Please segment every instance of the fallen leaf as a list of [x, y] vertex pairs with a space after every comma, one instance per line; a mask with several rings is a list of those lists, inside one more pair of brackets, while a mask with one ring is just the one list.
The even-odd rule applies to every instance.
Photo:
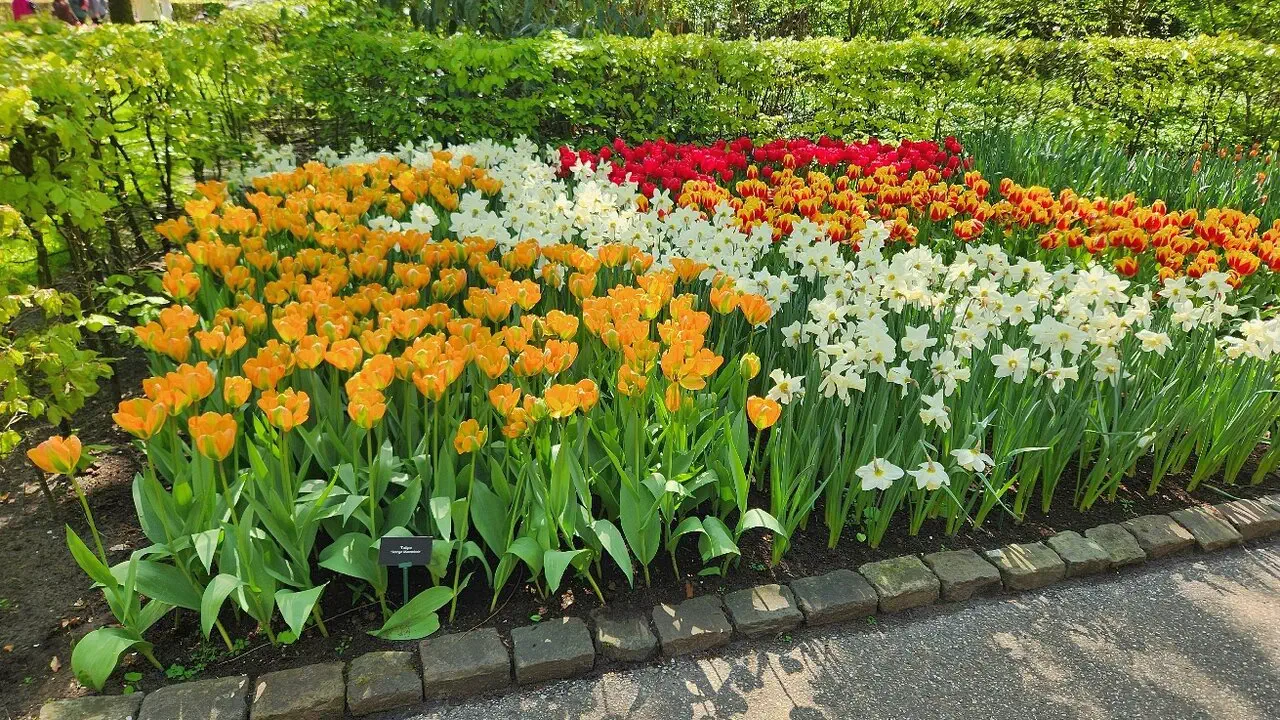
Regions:
[[13, 652], [14, 646], [13, 644], [7, 644], [3, 646], [4, 653], [5, 652], [9, 653]]
[[56, 673], [60, 670], [62, 665], [58, 657], [54, 656], [51, 661], [49, 666], [52, 672]]
[[686, 599], [692, 599], [694, 595], [694, 588], [692, 583], [686, 580], [685, 587]]

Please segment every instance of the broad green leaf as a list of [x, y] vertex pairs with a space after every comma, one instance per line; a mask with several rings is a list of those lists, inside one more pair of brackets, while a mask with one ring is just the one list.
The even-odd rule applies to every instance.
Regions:
[[383, 640], [396, 641], [417, 640], [427, 637], [436, 631], [440, 626], [437, 610], [449, 602], [453, 596], [452, 588], [445, 586], [436, 586], [421, 592], [389, 617], [381, 628], [368, 633]]
[[543, 566], [544, 574], [548, 583], [548, 590], [553, 593], [559, 588], [564, 573], [569, 566], [585, 556], [589, 555], [588, 550], [564, 551], [558, 551], [548, 550], [543, 553]]
[[200, 611], [201, 628], [204, 636], [208, 639], [221, 610], [222, 605], [230, 594], [243, 585], [242, 581], [237, 577], [224, 573], [214, 577], [206, 587], [201, 600]]
[[116, 667], [122, 654], [132, 649], [151, 650], [151, 645], [134, 632], [124, 628], [112, 628], [95, 629], [77, 643], [72, 653], [71, 664], [73, 673], [82, 684], [95, 690], [101, 690]]
[[614, 560], [627, 578], [630, 585], [634, 585], [634, 570], [629, 552], [621, 534], [616, 526], [607, 519], [600, 519], [591, 523], [591, 527], [604, 549]]
[[293, 591], [282, 589], [276, 591], [275, 596], [277, 606], [286, 623], [296, 636], [300, 637], [313, 608], [328, 583], [302, 591]]

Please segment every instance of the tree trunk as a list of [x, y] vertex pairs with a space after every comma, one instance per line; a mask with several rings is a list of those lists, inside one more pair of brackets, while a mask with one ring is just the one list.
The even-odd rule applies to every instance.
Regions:
[[132, 4], [131, 0], [108, 0], [109, 18], [112, 23], [129, 24], [133, 24], [135, 21], [133, 14]]
[[36, 249], [39, 280], [40, 284], [44, 287], [51, 287], [53, 283], [48, 251], [45, 245], [42, 232], [36, 227], [34, 223], [29, 223], [28, 226]]

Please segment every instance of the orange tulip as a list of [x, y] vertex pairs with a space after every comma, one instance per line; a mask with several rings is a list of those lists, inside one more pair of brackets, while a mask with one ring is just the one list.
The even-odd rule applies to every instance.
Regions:
[[475, 357], [475, 365], [491, 380], [495, 380], [503, 375], [507, 370], [510, 363], [509, 353], [506, 349], [500, 346], [491, 346], [478, 350]]
[[776, 423], [781, 413], [781, 405], [774, 400], [757, 396], [752, 396], [747, 399], [746, 406], [748, 417], [754, 426], [759, 429], [767, 429]]
[[349, 417], [359, 427], [369, 430], [380, 422], [383, 418], [387, 408], [383, 394], [375, 390], [366, 390], [357, 393], [350, 398], [347, 409]]
[[589, 412], [597, 403], [599, 399], [599, 387], [591, 378], [585, 378], [576, 383], [576, 387], [578, 392], [578, 403], [581, 410], [585, 413]]
[[238, 408], [246, 403], [252, 390], [252, 385], [247, 378], [240, 376], [230, 376], [223, 379], [223, 398], [225, 403], [232, 408]]
[[466, 454], [477, 450], [484, 446], [488, 433], [487, 428], [481, 428], [475, 419], [467, 419], [460, 424], [454, 439], [454, 447], [458, 454]]
[[680, 386], [675, 383], [670, 383], [664, 393], [664, 405], [669, 412], [674, 413], [679, 411], [682, 401], [682, 395]]
[[345, 372], [352, 372], [360, 362], [363, 356], [363, 351], [358, 341], [352, 338], [346, 338], [331, 344], [325, 353], [325, 360], [339, 370]]
[[773, 316], [773, 310], [762, 296], [752, 294], [744, 294], [739, 298], [738, 306], [746, 320], [754, 327], [759, 327], [768, 321]]
[[168, 411], [164, 404], [145, 398], [136, 398], [123, 401], [119, 404], [118, 410], [112, 417], [120, 428], [142, 440], [148, 440], [163, 428], [168, 416]]
[[232, 415], [212, 412], [208, 412], [188, 419], [188, 429], [196, 448], [202, 455], [215, 461], [221, 461], [230, 455], [235, 446], [239, 426]]
[[576, 412], [579, 406], [579, 397], [578, 388], [574, 385], [564, 385], [558, 384], [548, 387], [543, 396], [551, 417], [555, 419], [564, 419]]
[[510, 384], [504, 383], [494, 387], [488, 391], [488, 398], [497, 412], [504, 417], [509, 416], [519, 405], [521, 397], [521, 391]]
[[260, 409], [264, 411], [268, 423], [286, 432], [306, 422], [310, 407], [310, 399], [306, 392], [288, 389], [282, 392], [271, 390], [264, 392], [257, 402]]
[[82, 450], [82, 444], [77, 436], [72, 435], [65, 438], [58, 436], [52, 436], [34, 448], [27, 451], [27, 455], [31, 462], [44, 471], [51, 474], [72, 475], [76, 469], [80, 461]]
[[616, 388], [618, 392], [625, 396], [636, 397], [643, 393], [647, 389], [648, 376], [636, 371], [631, 365], [623, 365], [618, 369]]

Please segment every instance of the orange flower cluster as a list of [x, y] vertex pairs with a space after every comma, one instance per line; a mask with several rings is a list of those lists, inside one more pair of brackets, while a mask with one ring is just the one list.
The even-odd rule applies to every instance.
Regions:
[[[223, 185], [202, 184], [201, 197], [186, 204], [187, 217], [161, 224], [159, 231], [186, 249], [166, 256], [166, 288], [178, 303], [136, 331], [141, 346], [177, 364], [174, 370], [143, 382], [146, 397], [123, 401], [114, 419], [124, 429], [145, 442], [164, 431], [169, 418], [184, 419], [194, 450], [218, 462], [232, 454], [240, 431], [235, 416], [252, 401], [266, 423], [285, 433], [307, 423], [315, 412], [333, 427], [336, 413], [369, 432], [394, 415], [402, 432], [404, 408], [390, 408], [392, 400], [409, 402], [420, 419], [458, 393], [480, 398], [482, 403], [463, 403], [475, 417], [455, 418], [454, 450], [463, 454], [484, 447], [492, 420], [508, 440], [524, 437], [545, 420], [560, 421], [594, 410], [604, 391], [596, 378], [611, 381], [614, 397], [643, 397], [659, 376], [665, 381], [665, 405], [675, 413], [689, 393], [702, 392], [725, 361], [706, 342], [712, 322], [705, 297], [685, 291], [700, 288], [707, 265], [677, 259], [670, 270], [652, 271], [653, 256], [619, 243], [590, 252], [574, 244], [542, 245], [530, 239], [499, 253], [493, 241], [477, 237], [436, 241], [427, 233], [372, 230], [362, 220], [371, 213], [402, 217], [415, 202], [429, 202], [442, 213], [454, 209], [466, 188], [495, 194], [501, 186], [465, 157], [455, 162], [443, 151], [432, 168], [415, 169], [391, 159], [332, 168], [316, 164], [257, 179], [243, 206], [232, 204]], [[722, 315], [738, 310], [752, 327], [766, 323], [772, 313], [763, 298], [738, 291], [729, 278], [716, 277], [714, 306]], [[577, 362], [585, 352], [591, 359], [589, 367]]]
[[[762, 174], [754, 164], [746, 169], [746, 177], [729, 188], [708, 180], [686, 181], [675, 199], [677, 204], [708, 214], [721, 202], [728, 202], [735, 212], [736, 224], [745, 232], [767, 221], [779, 241], [804, 218], [817, 224], [833, 242], [848, 242], [858, 237], [869, 219], [884, 222], [892, 241], [915, 243], [920, 236], [937, 243], [945, 236], [920, 232], [922, 227], [945, 228], [946, 233], [965, 243], [986, 238], [1007, 244], [1026, 240], [1015, 251], [1079, 251], [1105, 258], [1122, 274], [1133, 276], [1149, 265], [1160, 280], [1184, 275], [1196, 277], [1210, 271], [1225, 271], [1234, 287], [1263, 267], [1280, 272], [1280, 222], [1260, 233], [1258, 217], [1235, 209], [1169, 210], [1163, 200], [1141, 205], [1132, 193], [1118, 200], [1085, 197], [1068, 188], [1056, 194], [1044, 187], [1023, 187], [1005, 177], [993, 197], [991, 184], [976, 171], [965, 172], [961, 182], [948, 182], [936, 168], [919, 171], [904, 179], [887, 166], [867, 174], [853, 164], [832, 175], [815, 170], [800, 174], [791, 169]], [[648, 207], [648, 199], [640, 197], [641, 207]]]

